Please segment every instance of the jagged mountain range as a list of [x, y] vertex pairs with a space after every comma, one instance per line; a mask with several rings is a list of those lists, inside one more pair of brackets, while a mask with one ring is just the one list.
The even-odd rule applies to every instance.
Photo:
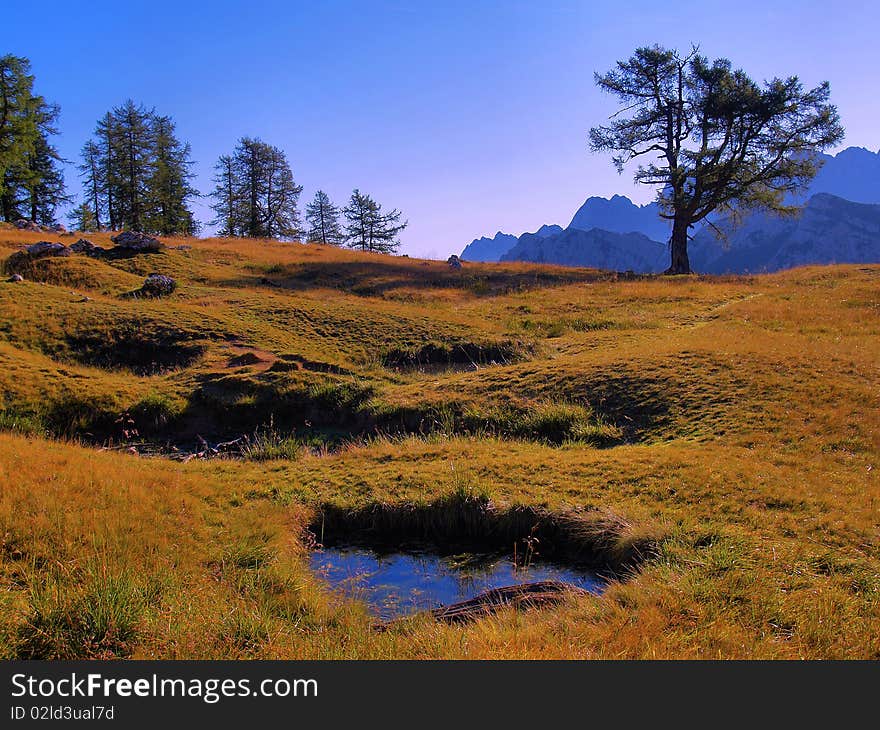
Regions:
[[[689, 248], [693, 269], [708, 273], [751, 273], [777, 270], [810, 263], [855, 263], [880, 262], [880, 153], [852, 146], [833, 156], [823, 155], [824, 164], [799, 203], [803, 206], [801, 214], [790, 219], [764, 213], [752, 214], [735, 230], [725, 220], [713, 221], [726, 235], [722, 241], [708, 227], [696, 232]], [[577, 210], [568, 226], [545, 225], [535, 232], [516, 236], [499, 231], [493, 238], [476, 239], [463, 250], [461, 259], [477, 261], [528, 261], [641, 272], [659, 272], [668, 266], [669, 223], [659, 217], [657, 203], [638, 206], [624, 196], [616, 195], [611, 198], [591, 197]]]

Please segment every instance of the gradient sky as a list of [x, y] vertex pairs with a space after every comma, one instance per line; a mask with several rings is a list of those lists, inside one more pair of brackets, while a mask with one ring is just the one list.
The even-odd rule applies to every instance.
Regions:
[[[797, 73], [807, 86], [828, 79], [848, 134], [843, 146], [880, 147], [877, 28], [880, 23], [880, 4], [860, 2], [691, 1], [683, 2], [489, 1], [449, 2], [241, 2], [13, 2], [3, 9], [3, 52], [30, 57], [40, 93], [61, 106], [59, 150], [73, 161], [102, 113], [130, 97], [175, 118], [180, 136], [191, 143], [200, 191], [210, 191], [213, 163], [243, 135], [257, 136], [286, 150], [297, 181], [304, 185], [301, 209], [319, 187], [341, 204], [357, 186], [387, 207], [399, 207], [411, 224], [402, 234], [402, 252], [435, 258], [458, 252], [473, 238], [502, 231], [518, 234], [549, 222], [566, 225], [586, 196], [620, 193], [646, 203], [654, 193], [615, 172], [607, 155], [591, 155], [586, 144], [587, 131], [614, 111], [614, 100], [596, 91], [592, 73], [606, 70], [638, 46], [658, 43], [683, 49], [696, 42], [709, 57], [726, 56], [757, 79]], [[200, 220], [212, 217], [205, 199], [195, 205]], [[66, 172], [72, 191], [80, 188], [72, 165]]]

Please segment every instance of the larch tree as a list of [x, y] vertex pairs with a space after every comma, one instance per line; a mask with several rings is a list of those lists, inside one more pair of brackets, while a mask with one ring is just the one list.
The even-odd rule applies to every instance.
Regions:
[[222, 155], [215, 164], [213, 181], [215, 186], [210, 195], [214, 201], [211, 206], [215, 213], [215, 218], [210, 224], [219, 226], [219, 235], [232, 237], [244, 235], [242, 227], [242, 207], [241, 192], [236, 175], [233, 157], [229, 155]]
[[345, 238], [339, 220], [340, 209], [332, 203], [328, 195], [323, 190], [318, 190], [315, 194], [314, 199], [306, 206], [306, 221], [308, 226], [307, 241], [326, 244], [341, 245]]
[[190, 199], [198, 195], [198, 191], [190, 184], [195, 175], [191, 172], [192, 165], [190, 144], [181, 142], [175, 135], [175, 124], [169, 116], [155, 116], [153, 120], [153, 143], [151, 173], [147, 181], [147, 229], [165, 235], [181, 234], [192, 235], [198, 231], [198, 226], [188, 204]]
[[242, 137], [231, 154], [222, 156], [215, 165], [214, 188], [211, 195], [216, 216], [214, 223], [221, 226], [221, 235], [242, 236], [260, 238], [298, 239], [302, 235], [298, 202], [303, 186], [296, 184], [285, 152], [256, 138]]
[[355, 188], [348, 203], [343, 212], [345, 219], [346, 242], [349, 247], [371, 252], [386, 253], [394, 253], [399, 246], [398, 235], [409, 223], [400, 223], [401, 213], [397, 208], [383, 214], [381, 205], [367, 195]]
[[191, 182], [193, 178], [190, 145], [177, 138], [174, 120], [129, 100], [105, 114], [97, 123], [93, 138], [82, 147], [79, 169], [84, 185], [85, 197], [99, 226], [103, 216], [111, 230], [129, 229], [165, 235], [192, 235], [199, 229], [190, 207], [192, 198], [198, 195]]
[[28, 58], [7, 55], [0, 57], [0, 211], [4, 220], [11, 221], [23, 218], [42, 224], [54, 224], [56, 207], [70, 199], [66, 196], [62, 166], [64, 161], [50, 141], [51, 137], [57, 134], [56, 123], [60, 114], [58, 105], [51, 104], [34, 92], [34, 80]]
[[68, 215], [68, 221], [73, 231], [91, 232], [100, 230], [99, 222], [95, 216], [93, 206], [89, 203], [84, 201], [70, 211]]
[[83, 146], [81, 152], [81, 161], [77, 167], [83, 182], [84, 205], [90, 209], [90, 215], [86, 217], [83, 211], [78, 207], [77, 219], [87, 222], [95, 228], [81, 228], [77, 230], [101, 230], [101, 220], [106, 208], [106, 200], [105, 196], [106, 186], [101, 149], [98, 143], [93, 140], [89, 140]]
[[114, 130], [117, 187], [116, 196], [120, 209], [120, 216], [124, 225], [138, 231], [145, 230], [145, 215], [147, 211], [148, 181], [152, 172], [154, 143], [153, 112], [129, 99], [122, 105], [112, 110]]
[[637, 168], [635, 182], [659, 186], [657, 198], [664, 218], [672, 221], [670, 274], [691, 273], [687, 249], [690, 229], [713, 213], [728, 214], [735, 220], [750, 209], [767, 209], [788, 215], [797, 210], [788, 204], [789, 195], [803, 189], [815, 175], [820, 164], [818, 153], [844, 138], [836, 107], [829, 103], [830, 89], [828, 82], [806, 91], [797, 77], [775, 78], [760, 85], [724, 58], [710, 62], [695, 49], [686, 55], [658, 46], [638, 48], [628, 60], [618, 62], [614, 70], [594, 76], [599, 88], [620, 98], [622, 106], [606, 125], [590, 129], [590, 146], [593, 151], [611, 151], [619, 173], [634, 159], [652, 155], [654, 160]]

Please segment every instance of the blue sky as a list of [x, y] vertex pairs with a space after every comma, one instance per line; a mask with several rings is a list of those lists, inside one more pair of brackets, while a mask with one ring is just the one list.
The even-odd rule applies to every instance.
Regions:
[[[30, 57], [40, 93], [62, 106], [60, 149], [72, 161], [101, 114], [130, 97], [175, 118], [180, 136], [192, 144], [199, 190], [209, 191], [213, 162], [243, 135], [257, 136], [284, 149], [304, 190], [301, 206], [321, 187], [341, 204], [356, 186], [387, 206], [400, 208], [411, 223], [402, 236], [404, 253], [438, 258], [461, 250], [472, 238], [502, 230], [518, 234], [549, 222], [566, 225], [586, 196], [620, 193], [646, 203], [654, 194], [615, 172], [607, 156], [590, 154], [586, 144], [587, 131], [614, 111], [614, 101], [594, 89], [593, 71], [605, 71], [637, 46], [658, 43], [683, 49], [696, 42], [707, 56], [725, 56], [758, 79], [797, 73], [807, 86], [828, 79], [848, 134], [843, 146], [880, 147], [877, 34], [880, 5], [842, 0], [835, 2], [715, 1], [598, 3], [566, 1], [504, 2], [294, 2], [68, 2], [12, 3], [5, 9], [2, 52]], [[195, 206], [203, 221], [211, 216], [205, 200]], [[73, 166], [66, 173], [73, 191], [79, 190]]]

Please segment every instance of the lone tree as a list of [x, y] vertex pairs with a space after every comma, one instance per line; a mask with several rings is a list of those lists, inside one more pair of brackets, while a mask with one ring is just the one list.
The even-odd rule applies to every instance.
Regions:
[[686, 56], [659, 46], [638, 48], [630, 59], [618, 62], [616, 68], [594, 78], [600, 88], [619, 97], [623, 105], [607, 125], [590, 129], [590, 146], [593, 151], [611, 151], [619, 173], [633, 159], [654, 153], [658, 161], [639, 166], [633, 178], [639, 183], [659, 185], [658, 198], [662, 217], [672, 221], [670, 274], [691, 273], [687, 248], [690, 228], [714, 212], [730, 214], [735, 221], [747, 210], [761, 208], [792, 215], [798, 208], [786, 204], [786, 195], [803, 189], [819, 170], [818, 152], [841, 141], [844, 134], [835, 105], [829, 103], [830, 88], [827, 82], [805, 92], [797, 77], [776, 78], [759, 85], [725, 58], [710, 62], [694, 48]]

